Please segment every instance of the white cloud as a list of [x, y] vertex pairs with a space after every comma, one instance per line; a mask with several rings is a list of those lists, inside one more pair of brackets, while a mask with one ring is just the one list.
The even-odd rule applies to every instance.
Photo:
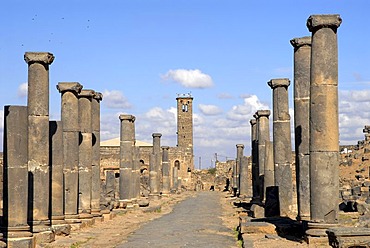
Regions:
[[202, 72], [198, 69], [192, 70], [181, 69], [178, 69], [174, 70], [169, 70], [166, 74], [162, 75], [161, 76], [162, 79], [166, 81], [173, 81], [178, 83], [185, 87], [190, 88], [208, 88], [213, 86], [213, 82], [211, 76], [208, 75]]
[[237, 105], [233, 106], [231, 110], [228, 112], [227, 116], [229, 119], [236, 120], [244, 120], [246, 121], [251, 119], [257, 110], [265, 109], [269, 109], [269, 107], [261, 102], [260, 101], [256, 95], [246, 95], [242, 97], [244, 97], [244, 101], [242, 105]]
[[17, 92], [17, 94], [19, 98], [23, 98], [27, 97], [28, 91], [28, 83], [26, 82], [27, 83], [23, 83], [19, 85]]
[[199, 104], [198, 107], [201, 112], [205, 115], [218, 115], [222, 113], [222, 109], [214, 105]]
[[102, 102], [106, 107], [116, 109], [120, 108], [121, 109], [128, 109], [132, 107], [131, 105], [121, 91], [116, 90], [108, 91], [110, 90], [105, 90], [103, 93], [103, 97], [104, 97]]

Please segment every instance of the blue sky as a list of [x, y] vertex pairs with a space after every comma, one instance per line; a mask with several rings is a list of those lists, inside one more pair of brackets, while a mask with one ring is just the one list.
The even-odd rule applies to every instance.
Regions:
[[[25, 105], [27, 101], [26, 91], [27, 69], [23, 56], [26, 51], [46, 51], [55, 54], [55, 59], [50, 68], [50, 119], [60, 119], [60, 95], [54, 86], [59, 82], [68, 81], [79, 82], [87, 89], [93, 89], [104, 94], [101, 112], [101, 132], [103, 140], [118, 137], [119, 133], [119, 113], [126, 113], [136, 115], [137, 140], [152, 142], [151, 133], [162, 132], [162, 145], [176, 146], [176, 124], [175, 113], [177, 93], [191, 93], [194, 98], [194, 139], [196, 168], [200, 156], [204, 167], [210, 165], [216, 151], [220, 160], [236, 157], [236, 144], [245, 144], [245, 155], [250, 154], [250, 130], [249, 121], [256, 110], [262, 108], [271, 108], [271, 91], [266, 82], [273, 78], [288, 77], [293, 83], [293, 49], [289, 42], [291, 38], [309, 35], [305, 20], [312, 14], [340, 14], [344, 22], [338, 30], [339, 56], [340, 134], [341, 144], [353, 144], [363, 138], [362, 127], [370, 122], [370, 68], [370, 29], [368, 15], [370, 4], [368, 0], [350, 1], [317, 0], [309, 1], [292, 1], [160, 0], [102, 1], [42, 1], [3, 1], [0, 12], [0, 105]], [[292, 85], [290, 91], [290, 107], [292, 107]], [[0, 124], [0, 133], [4, 127]]]

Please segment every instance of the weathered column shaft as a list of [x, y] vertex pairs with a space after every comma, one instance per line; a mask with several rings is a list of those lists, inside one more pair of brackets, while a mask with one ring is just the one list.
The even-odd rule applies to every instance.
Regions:
[[176, 189], [177, 191], [179, 186], [178, 179], [178, 169], [175, 165], [173, 168], [172, 178], [173, 176], [172, 183], [173, 181], [172, 189], [176, 191]]
[[291, 162], [292, 152], [291, 143], [290, 120], [288, 100], [288, 87], [290, 83], [289, 79], [284, 78], [280, 79], [273, 79], [268, 82], [268, 85], [273, 89], [273, 150], [275, 169], [274, 175], [275, 179], [275, 184], [278, 188], [279, 194], [280, 216], [291, 216], [292, 212], [292, 194], [293, 188], [292, 179]]
[[163, 180], [162, 187], [162, 193], [165, 194], [169, 194], [170, 192], [170, 169], [168, 151], [169, 153], [169, 148], [168, 146], [164, 146], [163, 148], [162, 146], [162, 176]]
[[338, 62], [337, 29], [341, 23], [341, 19], [339, 15], [311, 15], [307, 21], [307, 27], [312, 33], [311, 68], [310, 81], [311, 79], [310, 94], [310, 166], [311, 220], [315, 222], [332, 223], [338, 223], [338, 210], [339, 174], [338, 170], [339, 164], [339, 138], [338, 115]]
[[52, 224], [59, 224], [64, 223], [64, 190], [63, 167], [63, 130], [62, 121], [50, 121], [49, 123], [51, 155], [51, 185], [52, 183], [51, 192], [51, 214]]
[[79, 206], [78, 210], [80, 218], [92, 218], [91, 211], [91, 198], [92, 176], [92, 110], [91, 106], [92, 102], [92, 99], [95, 93], [93, 90], [81, 90], [78, 96], [79, 112], [79, 122], [81, 138], [79, 146], [79, 170], [78, 174], [79, 198]]
[[260, 200], [263, 201], [265, 197], [264, 186], [264, 167], [266, 155], [265, 152], [265, 141], [270, 141], [269, 119], [270, 111], [271, 110], [259, 110], [256, 112], [257, 122], [257, 136], [258, 144], [258, 157], [259, 179], [259, 184]]
[[100, 92], [96, 92], [93, 98], [91, 107], [92, 111], [92, 142], [93, 140], [92, 147], [92, 175], [91, 198], [91, 212], [94, 217], [98, 217], [101, 216], [100, 205], [101, 184], [100, 173], [100, 103], [102, 100], [103, 96]]
[[79, 119], [78, 117], [79, 113], [78, 94], [82, 90], [82, 85], [76, 82], [60, 82], [57, 86], [58, 91], [61, 93], [61, 117], [63, 128], [63, 160], [64, 182], [64, 212], [66, 220], [78, 218], [78, 174], [79, 152]]
[[119, 117], [121, 125], [120, 138], [120, 176], [119, 185], [120, 201], [124, 201], [128, 204], [131, 204], [132, 192], [132, 187], [133, 187], [132, 183], [133, 155], [133, 143], [134, 143], [132, 131], [133, 131], [133, 127], [132, 127], [135, 117], [131, 115], [120, 115]]
[[268, 187], [275, 186], [274, 170], [274, 166], [273, 147], [273, 143], [270, 141], [265, 141], [265, 153], [266, 155], [264, 169], [264, 192], [266, 192], [266, 188]]
[[133, 197], [134, 201], [136, 199], [137, 201], [140, 197], [140, 176], [141, 172], [140, 171], [141, 167], [139, 157], [140, 159], [140, 151], [139, 147], [135, 146], [134, 147], [134, 157], [133, 166], [134, 164], [133, 177]]
[[[28, 133], [27, 120], [27, 106], [4, 106], [4, 141], [3, 145], [4, 153], [4, 173], [3, 216], [4, 216], [2, 228], [4, 231], [6, 241], [10, 247], [33, 247], [33, 240], [28, 223], [28, 157], [27, 152], [28, 140], [27, 131]], [[24, 243], [20, 243], [16, 238], [24, 238]]]
[[257, 128], [257, 123], [256, 119], [252, 119], [250, 120], [251, 130], [251, 144], [252, 170], [252, 193], [253, 201], [259, 201], [259, 178], [258, 157]]
[[[54, 61], [54, 56], [50, 53], [40, 53], [28, 52], [23, 56], [28, 66], [28, 162], [30, 193], [29, 199], [32, 202], [29, 214], [33, 232], [37, 232], [50, 231], [49, 207], [50, 205], [50, 178], [49, 155], [49, 65]], [[55, 239], [52, 237], [50, 241]]]
[[294, 49], [294, 111], [295, 143], [296, 173], [297, 196], [298, 208], [298, 220], [310, 220], [310, 191], [309, 168], [309, 122], [310, 88], [310, 74], [311, 52], [311, 36], [306, 36], [308, 37], [295, 38], [290, 41]]
[[243, 154], [244, 145], [242, 144], [237, 144], [236, 147], [237, 148], [236, 161], [235, 166], [236, 164], [236, 183], [237, 193], [240, 194], [240, 171]]
[[163, 136], [159, 133], [154, 133], [152, 134], [153, 138], [153, 152], [151, 157], [150, 166], [150, 176], [149, 180], [151, 193], [153, 195], [159, 195], [160, 191], [160, 179], [161, 175], [160, 170], [161, 160], [160, 141], [160, 137]]
[[241, 196], [247, 196], [248, 192], [248, 162], [245, 158], [243, 153], [244, 151], [244, 145], [240, 144], [238, 144], [237, 146], [236, 144], [237, 150], [237, 160], [239, 171], [239, 186], [238, 184], [239, 194]]

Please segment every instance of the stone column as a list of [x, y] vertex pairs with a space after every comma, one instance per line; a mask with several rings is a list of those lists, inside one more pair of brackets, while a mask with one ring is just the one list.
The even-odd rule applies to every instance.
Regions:
[[177, 191], [179, 186], [178, 183], [179, 185], [178, 180], [178, 169], [175, 165], [173, 168], [172, 178], [173, 176], [172, 180], [173, 178], [172, 182], [173, 182], [172, 190], [176, 192]]
[[130, 195], [131, 197], [131, 201], [134, 207], [138, 207], [138, 200], [140, 197], [140, 169], [139, 152], [139, 148], [134, 144], [136, 144], [135, 129], [135, 122], [136, 118], [134, 115], [130, 123], [130, 125], [131, 131], [130, 129], [132, 144], [131, 142], [132, 148], [132, 162], [131, 179], [132, 183]]
[[61, 93], [61, 117], [63, 129], [63, 160], [64, 182], [64, 212], [66, 221], [71, 224], [81, 222], [76, 219], [78, 219], [78, 173], [79, 151], [79, 130], [78, 111], [79, 113], [78, 95], [82, 89], [82, 85], [76, 82], [60, 82], [57, 86], [58, 91]]
[[162, 135], [162, 134], [158, 133], [154, 133], [152, 134], [153, 140], [153, 152], [151, 155], [149, 178], [150, 190], [151, 192], [149, 196], [150, 196], [154, 199], [159, 198], [160, 190], [160, 177], [159, 173], [160, 169], [161, 159], [160, 154], [161, 156], [160, 139]]
[[101, 190], [100, 167], [100, 102], [102, 101], [103, 95], [99, 92], [95, 92], [91, 105], [92, 113], [91, 119], [92, 119], [92, 170], [91, 203], [91, 213], [96, 220], [102, 220], [102, 214], [100, 210], [100, 198]]
[[23, 56], [28, 66], [28, 162], [30, 194], [29, 197], [30, 201], [29, 218], [34, 233], [43, 233], [38, 235], [37, 240], [41, 242], [50, 242], [54, 240], [54, 236], [50, 228], [51, 224], [49, 217], [50, 197], [50, 177], [49, 154], [49, 65], [53, 62], [54, 58], [53, 54], [45, 52], [28, 52]]
[[170, 193], [170, 169], [168, 153], [169, 151], [169, 147], [167, 146], [163, 146], [162, 149], [162, 176], [163, 180], [162, 189], [162, 194], [167, 195]]
[[275, 184], [278, 188], [279, 194], [280, 216], [291, 216], [292, 212], [292, 193], [293, 189], [292, 180], [291, 162], [292, 152], [291, 143], [290, 120], [288, 98], [288, 87], [290, 84], [290, 80], [286, 78], [282, 78], [280, 79], [273, 79], [268, 82], [268, 84], [273, 91], [273, 149], [275, 169]]
[[67, 235], [70, 233], [71, 227], [70, 225], [66, 223], [64, 215], [64, 187], [63, 164], [63, 132], [62, 121], [50, 121], [49, 124], [50, 137], [49, 135], [50, 151], [51, 179], [51, 221], [53, 229], [56, 235]]
[[23, 247], [34, 248], [34, 243], [27, 217], [28, 211], [28, 162], [27, 147], [28, 145], [27, 106], [4, 106], [4, 138], [3, 149], [4, 175], [3, 216], [2, 231], [5, 237], [4, 241], [7, 243], [8, 247]]
[[274, 167], [273, 143], [270, 141], [265, 141], [265, 153], [266, 155], [264, 167], [264, 192], [266, 192], [266, 188], [268, 187], [275, 186]]
[[132, 194], [132, 179], [133, 157], [133, 144], [132, 125], [134, 121], [135, 117], [131, 115], [119, 115], [120, 123], [120, 170], [119, 187], [120, 203], [120, 207], [132, 207], [132, 200], [131, 202]]
[[252, 201], [254, 202], [258, 202], [260, 201], [259, 194], [259, 178], [258, 157], [258, 152], [257, 127], [257, 123], [256, 119], [252, 119], [250, 120], [251, 130], [251, 146], [252, 152], [251, 150], [252, 164]]
[[309, 115], [310, 93], [310, 73], [311, 51], [311, 36], [292, 39], [290, 42], [294, 48], [294, 111], [295, 143], [296, 173], [297, 196], [298, 208], [298, 220], [310, 220], [310, 202], [309, 157]]
[[269, 119], [270, 111], [271, 110], [259, 110], [256, 112], [257, 124], [257, 132], [258, 138], [257, 136], [258, 144], [258, 156], [259, 178], [259, 184], [260, 200], [263, 201], [265, 196], [264, 187], [264, 167], [266, 154], [265, 153], [265, 141], [270, 141]]
[[80, 219], [89, 219], [93, 218], [91, 211], [91, 197], [92, 175], [92, 120], [91, 116], [92, 110], [91, 106], [92, 104], [92, 99], [95, 93], [93, 90], [81, 90], [78, 96], [79, 112], [80, 139], [79, 150], [78, 182], [79, 190], [79, 204], [78, 211]]
[[238, 164], [237, 166], [237, 161], [235, 161], [232, 165], [232, 190], [233, 196], [237, 196], [238, 186], [237, 188], [238, 181], [237, 183], [238, 179], [237, 173], [238, 175], [238, 168], [237, 170]]
[[338, 170], [339, 164], [339, 138], [338, 115], [338, 59], [337, 36], [337, 29], [340, 25], [342, 20], [339, 15], [311, 15], [307, 21], [307, 26], [312, 34], [311, 67], [311, 71], [310, 78], [311, 82], [310, 91], [310, 159], [310, 188], [311, 198], [310, 204], [311, 210], [311, 221], [326, 224], [338, 223], [338, 210], [339, 174]]
[[239, 168], [238, 189], [239, 196], [245, 196], [247, 195], [248, 185], [248, 164], [243, 160], [244, 156], [243, 151], [244, 153], [244, 145], [242, 144], [238, 144], [236, 145], [237, 151], [237, 159], [236, 157], [237, 168]]

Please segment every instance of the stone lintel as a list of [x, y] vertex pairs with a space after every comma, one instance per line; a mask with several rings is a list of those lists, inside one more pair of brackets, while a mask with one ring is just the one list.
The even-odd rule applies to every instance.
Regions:
[[341, 24], [342, 20], [339, 14], [333, 14], [329, 15], [312, 15], [308, 18], [307, 23], [307, 27], [309, 30], [311, 32], [320, 28], [325, 28], [325, 27], [329, 28], [333, 28], [337, 29]]
[[287, 78], [281, 78], [277, 79], [271, 79], [268, 83], [269, 86], [273, 89], [279, 87], [288, 87], [290, 84], [290, 80]]
[[81, 91], [83, 87], [80, 83], [76, 82], [59, 82], [57, 86], [56, 87], [59, 92], [62, 93], [66, 91], [70, 91], [75, 92], [79, 94]]
[[257, 118], [259, 118], [263, 116], [269, 117], [271, 113], [270, 110], [258, 110], [256, 113]]
[[95, 92], [94, 96], [92, 97], [95, 99], [99, 102], [102, 101], [103, 97], [103, 94], [100, 92]]
[[236, 144], [237, 149], [238, 148], [242, 148], [243, 150], [244, 146], [243, 144]]
[[93, 90], [87, 89], [83, 89], [78, 95], [79, 98], [90, 98], [94, 97], [95, 93], [95, 91]]
[[251, 119], [250, 122], [251, 125], [255, 125], [257, 121], [255, 120], [257, 119]]
[[290, 40], [291, 45], [296, 49], [303, 46], [311, 46], [311, 36], [306, 36], [304, 37], [298, 38], [294, 38]]
[[160, 138], [162, 135], [161, 133], [153, 133], [152, 136], [153, 138], [158, 137]]
[[55, 57], [54, 56], [52, 53], [46, 52], [26, 52], [24, 55], [24, 60], [25, 60], [27, 64], [34, 63], [41, 63], [46, 65], [50, 65], [53, 61]]
[[136, 117], [132, 115], [122, 114], [119, 116], [119, 118], [122, 122], [122, 120], [132, 121], [134, 122], [136, 118], [134, 118]]
[[169, 146], [162, 146], [162, 149], [165, 150], [169, 150]]

